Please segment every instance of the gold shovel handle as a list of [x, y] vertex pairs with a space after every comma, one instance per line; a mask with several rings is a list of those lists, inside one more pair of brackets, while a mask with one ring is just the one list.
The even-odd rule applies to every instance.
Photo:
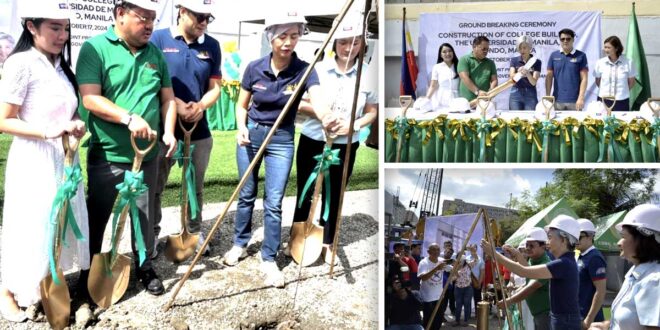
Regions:
[[192, 127], [188, 130], [184, 127], [183, 122], [179, 117], [177, 121], [179, 126], [183, 132], [185, 136], [189, 137], [196, 128], [199, 122], [199, 120], [194, 122]]
[[[490, 105], [491, 101], [491, 97], [489, 96], [479, 96], [476, 98], [477, 102], [477, 106], [479, 109], [480, 116], [485, 118], [487, 109]], [[483, 102], [480, 101], [485, 101], [486, 106], [483, 106]]]
[[186, 173], [189, 165], [190, 159], [190, 151], [191, 137], [192, 133], [196, 128], [200, 120], [194, 122], [192, 127], [189, 130], [184, 127], [183, 122], [180, 118], [177, 121], [179, 126], [184, 134], [184, 147], [183, 151], [182, 184], [182, 197], [181, 210], [180, 221], [182, 229], [182, 232], [187, 232], [188, 214], [188, 197], [186, 177]]
[[647, 102], [649, 107], [653, 113], [654, 117], [660, 117], [660, 106], [655, 107], [657, 106], [654, 105], [658, 103], [656, 102], [660, 102], [660, 98], [658, 97], [650, 97], [652, 98], [648, 98]]
[[139, 171], [142, 162], [144, 158], [153, 148], [157, 142], [157, 135], [156, 131], [151, 130], [151, 135], [152, 139], [150, 140], [150, 144], [145, 149], [141, 149], [137, 146], [135, 137], [131, 134], [130, 139], [132, 147], [135, 153], [135, 155], [132, 167], [132, 171], [135, 172]]
[[[550, 118], [550, 113], [552, 108], [554, 108], [555, 104], [555, 97], [553, 96], [543, 96], [541, 102], [541, 103], [545, 110], [544, 112], [546, 120], [549, 120]], [[550, 104], [550, 106], [546, 106], [546, 102], [544, 101], [548, 101]]]
[[600, 98], [604, 100], [608, 100], [612, 101], [612, 102], [611, 106], [608, 107], [604, 101], [603, 103], [604, 105], [607, 110], [607, 116], [611, 116], [612, 109], [613, 109], [616, 103], [616, 99], [615, 96], [604, 96]]

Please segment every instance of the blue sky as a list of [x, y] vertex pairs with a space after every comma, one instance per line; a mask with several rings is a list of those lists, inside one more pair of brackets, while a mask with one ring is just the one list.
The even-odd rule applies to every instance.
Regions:
[[[509, 200], [511, 194], [518, 196], [525, 190], [535, 191], [546, 183], [552, 180], [552, 169], [444, 169], [441, 199], [462, 199], [468, 202], [504, 207]], [[413, 193], [420, 171], [429, 171], [425, 169], [385, 169], [385, 189], [394, 194], [400, 186], [400, 199], [404, 205], [408, 205]]]
[[[523, 191], [528, 190], [533, 193], [552, 180], [553, 169], [444, 169], [441, 198], [441, 202], [446, 199], [461, 199], [467, 202], [504, 207], [509, 200], [511, 194], [515, 197], [520, 195]], [[385, 189], [395, 196], [398, 186], [400, 190], [400, 201], [407, 207], [412, 196], [421, 170], [423, 172], [421, 182], [427, 169], [385, 169]], [[660, 175], [656, 179], [655, 193], [660, 195]], [[418, 190], [416, 199], [421, 201], [421, 194]], [[418, 189], [422, 189], [422, 183]]]

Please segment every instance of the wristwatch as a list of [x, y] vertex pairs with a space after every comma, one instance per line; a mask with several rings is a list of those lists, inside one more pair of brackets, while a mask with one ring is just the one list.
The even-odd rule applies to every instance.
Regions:
[[126, 126], [129, 126], [131, 121], [132, 121], [132, 115], [128, 114], [123, 114], [120, 120], [120, 122]]

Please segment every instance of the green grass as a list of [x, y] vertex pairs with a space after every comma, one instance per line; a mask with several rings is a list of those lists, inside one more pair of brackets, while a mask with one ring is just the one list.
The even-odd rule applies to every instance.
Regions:
[[[206, 173], [204, 198], [206, 203], [214, 203], [227, 201], [239, 182], [235, 153], [235, 131], [214, 131], [213, 135], [214, 143], [208, 169]], [[358, 150], [353, 172], [348, 189], [353, 190], [374, 189], [378, 187], [378, 151], [361, 145]], [[175, 165], [172, 169], [163, 197], [163, 207], [178, 205], [181, 177], [181, 169]], [[10, 135], [0, 134], [0, 187], [0, 209], [4, 207], [4, 175], [7, 157], [12, 138]], [[294, 165], [287, 184], [286, 196], [294, 196], [296, 192], [296, 169]], [[86, 155], [86, 149], [81, 147], [80, 154], [84, 178], [86, 183], [85, 163]], [[263, 197], [263, 174], [263, 165], [260, 173], [259, 187], [260, 197]], [[299, 133], [298, 131], [295, 136], [297, 142]]]

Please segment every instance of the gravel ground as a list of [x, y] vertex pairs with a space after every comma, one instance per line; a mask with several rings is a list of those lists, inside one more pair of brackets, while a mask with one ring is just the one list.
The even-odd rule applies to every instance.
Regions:
[[[106, 310], [93, 309], [93, 316], [84, 324], [87, 318], [80, 315], [74, 319], [74, 313], [80, 303], [74, 300], [72, 304], [72, 329], [271, 329], [376, 329], [378, 324], [378, 210], [378, 190], [346, 192], [338, 255], [339, 264], [334, 268], [335, 278], [329, 279], [329, 265], [319, 262], [303, 269], [298, 282], [298, 266], [290, 259], [278, 253], [277, 262], [286, 279], [286, 288], [280, 289], [264, 286], [258, 256], [262, 234], [263, 206], [259, 199], [253, 217], [256, 230], [248, 250], [249, 256], [233, 268], [222, 265], [222, 256], [232, 245], [233, 222], [235, 210], [233, 206], [213, 238], [211, 256], [202, 258], [178, 295], [174, 307], [167, 312], [162, 312], [162, 308], [169, 300], [178, 281], [186, 271], [190, 262], [174, 266], [161, 255], [155, 262], [155, 268], [166, 288], [166, 294], [157, 297], [146, 293], [136, 280], [133, 271], [128, 289], [122, 300]], [[37, 310], [30, 321], [20, 324], [10, 324], [0, 318], [0, 329], [48, 329], [43, 313]], [[167, 234], [177, 232], [179, 224], [179, 207], [164, 209], [161, 239], [164, 243]], [[295, 204], [295, 197], [288, 197], [284, 199], [282, 241], [287, 242]], [[225, 204], [211, 204], [204, 207], [204, 232], [208, 231]], [[77, 281], [77, 272], [70, 272], [66, 277], [71, 289]], [[125, 236], [119, 251], [129, 252], [129, 238]]]

